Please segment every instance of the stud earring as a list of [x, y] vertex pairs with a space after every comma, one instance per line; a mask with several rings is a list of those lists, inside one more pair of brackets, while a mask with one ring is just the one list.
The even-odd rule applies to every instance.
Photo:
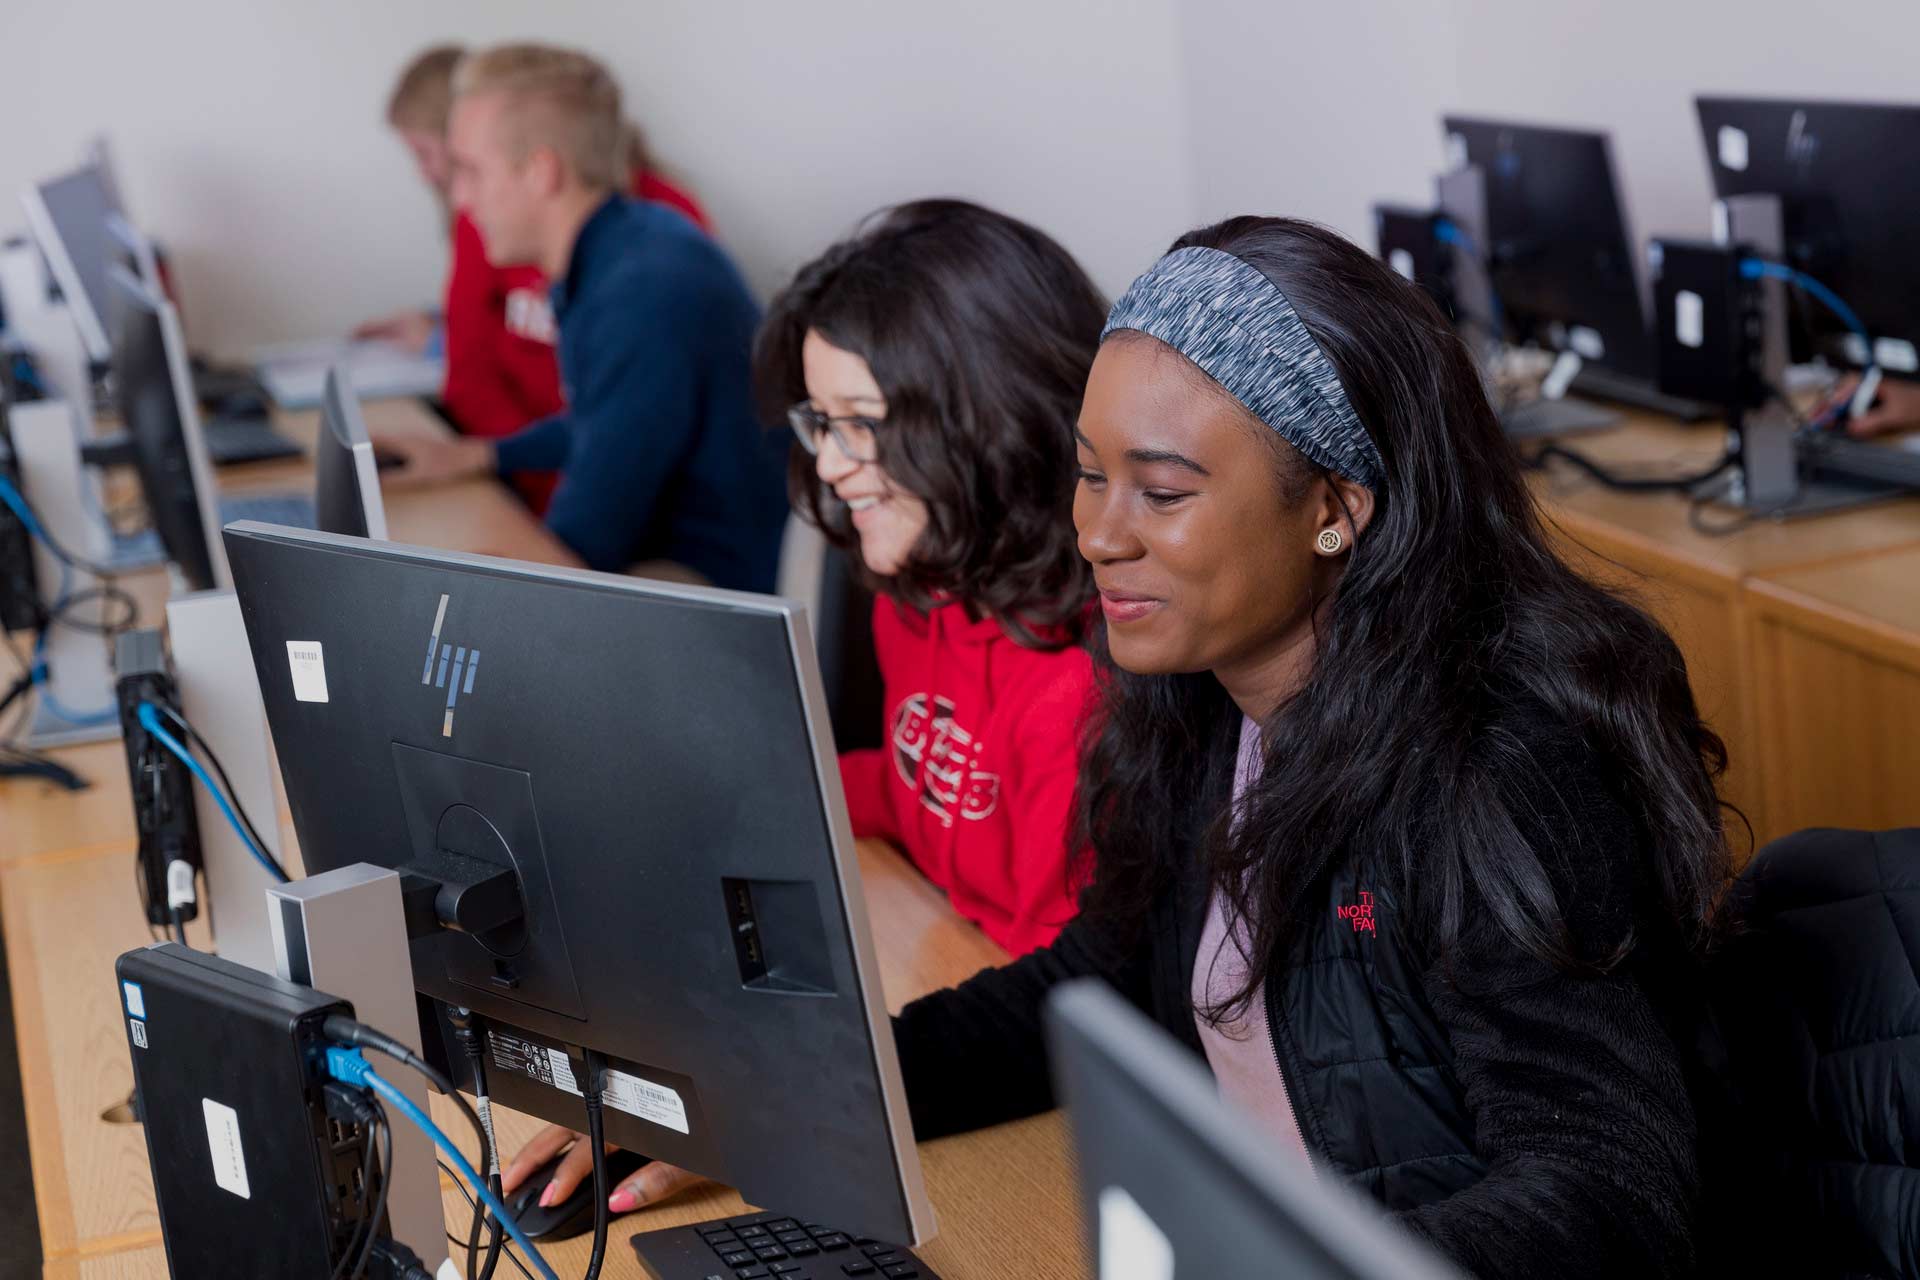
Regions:
[[1337, 555], [1344, 549], [1346, 541], [1343, 533], [1337, 528], [1330, 527], [1322, 530], [1316, 537], [1316, 548], [1322, 555], [1329, 556]]

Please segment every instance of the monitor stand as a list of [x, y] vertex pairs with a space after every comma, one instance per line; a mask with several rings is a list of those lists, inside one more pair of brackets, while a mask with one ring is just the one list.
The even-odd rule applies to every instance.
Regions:
[[[97, 556], [104, 539], [81, 494], [86, 480], [75, 445], [77, 421], [72, 404], [62, 400], [42, 400], [12, 406], [9, 423], [24, 493], [50, 535], [80, 556]], [[35, 701], [35, 715], [24, 745], [33, 750], [117, 738], [121, 731], [108, 640], [97, 631], [51, 625], [44, 630], [41, 652], [47, 675]], [[72, 594], [97, 585], [97, 579], [85, 570], [63, 567], [40, 541], [34, 547], [35, 571], [42, 593], [51, 599], [63, 582]], [[97, 599], [80, 606], [96, 624], [109, 606]]]

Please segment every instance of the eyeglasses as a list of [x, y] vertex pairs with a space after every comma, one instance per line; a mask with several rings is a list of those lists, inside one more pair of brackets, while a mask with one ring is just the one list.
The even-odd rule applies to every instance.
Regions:
[[800, 443], [811, 454], [818, 454], [822, 435], [830, 434], [841, 453], [852, 462], [869, 463], [877, 460], [877, 431], [883, 425], [881, 420], [863, 416], [829, 417], [808, 403], [802, 401], [787, 410], [788, 421]]

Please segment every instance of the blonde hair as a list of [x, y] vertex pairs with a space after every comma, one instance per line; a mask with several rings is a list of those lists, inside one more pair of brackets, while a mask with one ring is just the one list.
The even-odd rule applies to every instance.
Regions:
[[387, 122], [396, 129], [412, 130], [444, 137], [446, 132], [453, 94], [453, 80], [456, 68], [467, 52], [461, 46], [449, 44], [430, 47], [417, 55], [403, 68], [390, 94], [386, 111]]
[[580, 183], [591, 188], [618, 189], [627, 186], [629, 146], [618, 84], [602, 64], [585, 53], [539, 44], [508, 44], [476, 52], [462, 59], [453, 75], [452, 94], [455, 98], [482, 93], [503, 93], [513, 101], [509, 119], [515, 151], [522, 158], [541, 145], [551, 147], [569, 164]]

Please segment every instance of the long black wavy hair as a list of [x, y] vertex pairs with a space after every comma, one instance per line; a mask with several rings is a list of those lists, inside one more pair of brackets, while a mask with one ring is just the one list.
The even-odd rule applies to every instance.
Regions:
[[[937, 199], [908, 203], [876, 213], [852, 236], [804, 267], [772, 304], [755, 345], [754, 378], [761, 414], [768, 423], [784, 423], [787, 407], [807, 397], [800, 352], [808, 329], [866, 360], [888, 404], [886, 422], [877, 435], [879, 461], [891, 480], [927, 503], [930, 524], [897, 574], [882, 580], [864, 572], [870, 586], [924, 610], [949, 599], [998, 618], [1011, 638], [1032, 648], [1056, 649], [1079, 640], [1092, 593], [1090, 569], [1077, 553], [1070, 514], [1076, 460], [1072, 429], [1105, 318], [1105, 302], [1078, 263], [1056, 241], [1023, 222], [965, 201]], [[789, 482], [796, 508], [835, 545], [852, 552], [859, 541], [844, 503], [817, 480], [812, 456], [795, 445]]]
[[[1730, 867], [1713, 779], [1725, 767], [1724, 745], [1698, 716], [1682, 657], [1666, 631], [1630, 601], [1579, 576], [1555, 552], [1468, 352], [1424, 294], [1334, 232], [1300, 221], [1242, 216], [1188, 234], [1172, 247], [1213, 246], [1247, 261], [1280, 287], [1329, 359], [1384, 460], [1385, 480], [1332, 597], [1317, 608], [1315, 664], [1304, 685], [1262, 725], [1263, 768], [1231, 817], [1215, 802], [1201, 851], [1192, 847], [1195, 797], [1222, 797], [1221, 773], [1242, 717], [1213, 674], [1133, 675], [1103, 662], [1104, 702], [1084, 751], [1079, 837], [1094, 859], [1083, 909], [1139, 919], [1184, 862], [1201, 855], [1249, 936], [1247, 983], [1212, 1016], [1235, 1016], [1277, 961], [1280, 940], [1299, 935], [1315, 884], [1347, 858], [1369, 855], [1444, 957], [1467, 927], [1496, 926], [1516, 947], [1564, 968], [1604, 969], [1627, 954], [1585, 955], [1575, 946], [1548, 867], [1554, 852], [1530, 847], [1510, 806], [1512, 779], [1539, 776], [1542, 766], [1502, 726], [1552, 717], [1580, 735], [1641, 827], [1649, 890], [1684, 945], [1706, 946]], [[1299, 500], [1319, 469], [1278, 437], [1276, 504]], [[1104, 659], [1104, 626], [1091, 639]]]

